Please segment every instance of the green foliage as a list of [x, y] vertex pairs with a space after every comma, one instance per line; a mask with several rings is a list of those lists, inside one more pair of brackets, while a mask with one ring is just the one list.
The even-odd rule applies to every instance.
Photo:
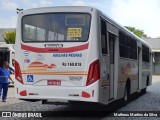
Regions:
[[16, 32], [6, 32], [2, 35], [7, 45], [8, 44], [15, 44]]
[[125, 27], [136, 35], [141, 38], [146, 38], [147, 36], [144, 32], [143, 30], [137, 29], [134, 27], [125, 26]]

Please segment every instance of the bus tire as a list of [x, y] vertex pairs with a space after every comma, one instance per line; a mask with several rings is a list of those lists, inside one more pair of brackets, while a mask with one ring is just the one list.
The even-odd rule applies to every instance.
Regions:
[[149, 86], [149, 77], [148, 75], [146, 83], [146, 87]]
[[142, 88], [142, 92], [143, 94], [146, 93], [146, 89], [148, 88], [144, 88], [143, 90]]
[[149, 84], [149, 76], [147, 76], [146, 84], [146, 88], [142, 89], [141, 93], [142, 92], [144, 95], [146, 92], [147, 87]]
[[129, 101], [129, 89], [127, 85], [126, 86], [124, 92], [124, 99], [123, 97], [124, 101], [125, 106]]

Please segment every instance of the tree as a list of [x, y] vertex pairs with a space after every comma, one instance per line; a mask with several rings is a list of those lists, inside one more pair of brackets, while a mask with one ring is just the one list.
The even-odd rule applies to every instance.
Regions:
[[144, 32], [143, 30], [137, 29], [134, 27], [125, 26], [125, 27], [136, 35], [141, 38], [146, 38], [147, 36]]
[[2, 35], [7, 45], [8, 44], [15, 44], [16, 32], [6, 32]]

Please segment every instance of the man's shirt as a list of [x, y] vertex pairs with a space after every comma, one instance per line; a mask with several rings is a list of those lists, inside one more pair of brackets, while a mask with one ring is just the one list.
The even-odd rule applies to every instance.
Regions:
[[8, 78], [10, 75], [9, 69], [5, 69], [1, 67], [0, 68], [0, 83], [8, 83], [9, 82]]

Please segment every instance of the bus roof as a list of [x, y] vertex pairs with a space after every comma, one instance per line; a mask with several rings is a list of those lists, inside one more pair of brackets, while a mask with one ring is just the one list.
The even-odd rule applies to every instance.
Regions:
[[56, 6], [54, 7], [46, 7], [34, 8], [28, 9], [23, 11], [24, 15], [26, 13], [34, 14], [35, 13], [42, 13], [45, 12], [43, 13], [51, 11], [58, 12], [91, 12], [93, 9], [93, 7], [83, 6]]

